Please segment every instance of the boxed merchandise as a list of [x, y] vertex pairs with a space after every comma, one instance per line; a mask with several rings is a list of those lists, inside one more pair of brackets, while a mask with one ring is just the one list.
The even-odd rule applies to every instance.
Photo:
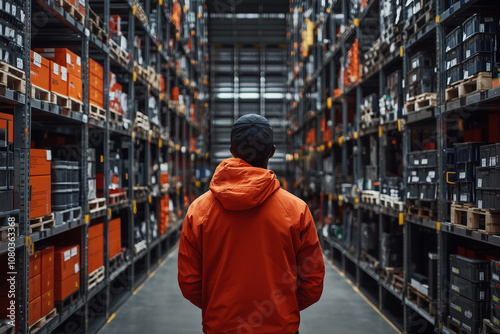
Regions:
[[88, 232], [88, 274], [90, 274], [104, 265], [104, 251], [103, 222], [89, 227]]
[[487, 261], [467, 258], [459, 255], [455, 255], [451, 254], [450, 259], [451, 273], [473, 282], [487, 282], [489, 279], [489, 262]]
[[89, 99], [90, 103], [96, 105], [97, 107], [104, 108], [104, 96], [102, 90], [96, 89], [95, 87], [91, 86], [89, 88]]
[[79, 244], [74, 246], [60, 248], [55, 251], [55, 276], [54, 274], [55, 281], [62, 281], [66, 279], [79, 272], [80, 255], [79, 254]]
[[39, 176], [34, 176], [30, 177], [31, 194], [30, 209], [30, 218], [34, 218], [41, 217], [51, 214], [51, 174], [47, 175]]
[[80, 284], [80, 275], [79, 270], [65, 279], [61, 281], [62, 280], [56, 280], [55, 284], [54, 295], [54, 299], [57, 301], [62, 301], [68, 297], [73, 293], [79, 290]]
[[54, 308], [54, 291], [53, 289], [49, 291], [48, 291], [41, 296], [41, 304], [42, 302], [41, 309], [41, 316], [43, 317], [50, 313]]
[[450, 284], [451, 290], [473, 301], [489, 301], [489, 287], [488, 283], [475, 283], [467, 280], [456, 275], [451, 275], [451, 279]]
[[117, 218], [110, 221], [109, 222], [109, 257], [110, 259], [120, 253], [121, 249], [121, 218]]
[[51, 174], [51, 165], [52, 155], [50, 150], [38, 149], [30, 149], [30, 177], [34, 176], [49, 175]]
[[104, 79], [104, 73], [102, 65], [101, 65], [97, 62], [91, 58], [89, 58], [89, 74], [91, 77], [95, 77], [102, 80]]
[[53, 267], [46, 270], [43, 270], [40, 276], [41, 276], [41, 294], [43, 294], [52, 289], [53, 289], [54, 285], [54, 269]]
[[41, 273], [41, 259], [42, 255], [41, 252], [35, 252], [37, 253], [31, 255], [30, 257], [29, 268], [29, 278], [32, 278]]
[[81, 102], [83, 97], [82, 94], [82, 83], [81, 76], [74, 76], [76, 75], [69, 74], [68, 87], [68, 96]]
[[39, 54], [31, 50], [30, 76], [31, 84], [42, 89], [46, 90], [50, 90], [50, 61], [43, 57]]
[[50, 65], [50, 91], [64, 96], [68, 96], [68, 75], [67, 68], [59, 65], [51, 60]]
[[41, 295], [41, 274], [39, 274], [29, 279], [29, 301], [32, 301], [37, 298]]
[[42, 250], [42, 271], [48, 270], [49, 269], [54, 268], [54, 246], [50, 246]]
[[81, 77], [81, 58], [74, 53], [68, 49], [64, 48], [39, 48], [34, 50], [39, 53], [43, 56], [59, 65], [67, 68], [68, 74], [78, 77]]
[[37, 322], [41, 317], [41, 298], [40, 296], [33, 300], [34, 301], [29, 302], [29, 308], [28, 306], [29, 312], [29, 320], [28, 322], [29, 326], [30, 326]]

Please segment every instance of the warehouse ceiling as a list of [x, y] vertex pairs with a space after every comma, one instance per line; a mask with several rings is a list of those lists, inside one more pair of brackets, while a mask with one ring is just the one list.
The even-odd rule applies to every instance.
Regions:
[[210, 15], [209, 26], [209, 40], [211, 43], [228, 45], [235, 44], [284, 44], [286, 39], [286, 19], [285, 14], [289, 9], [289, 0], [209, 0], [207, 3]]

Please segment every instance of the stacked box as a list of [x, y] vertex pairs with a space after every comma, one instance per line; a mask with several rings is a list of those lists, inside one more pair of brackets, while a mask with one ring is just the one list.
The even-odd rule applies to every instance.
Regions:
[[87, 177], [88, 183], [87, 194], [87, 198], [89, 201], [97, 198], [96, 172], [97, 163], [96, 158], [96, 154], [95, 149], [91, 148], [87, 148]]
[[476, 206], [481, 209], [496, 210], [500, 210], [500, 144], [494, 144], [492, 145], [485, 145], [480, 147], [480, 162], [479, 167], [476, 167]]
[[97, 62], [91, 58], [89, 60], [89, 103], [94, 105], [100, 108], [104, 108], [104, 74], [102, 65]]
[[437, 197], [437, 186], [439, 175], [437, 171], [438, 163], [438, 155], [436, 150], [428, 150], [426, 151], [416, 151], [408, 154], [408, 173], [406, 198], [412, 200], [431, 201], [435, 201]]
[[460, 26], [456, 28], [446, 36], [446, 65], [447, 81], [447, 85], [450, 85], [454, 83], [463, 79], [463, 51], [462, 46], [463, 36], [462, 27]]
[[41, 317], [44, 317], [54, 309], [54, 266], [55, 262], [54, 251], [54, 245], [46, 248], [41, 251], [42, 256], [41, 263]]
[[55, 281], [54, 297], [55, 301], [63, 301], [72, 294], [78, 291], [80, 286], [80, 249], [79, 245], [75, 245], [71, 246], [58, 248], [55, 251], [55, 273], [54, 277]]
[[465, 143], [454, 144], [455, 152], [455, 169], [456, 173], [455, 178], [456, 180], [453, 192], [453, 202], [475, 203], [475, 197], [476, 167], [480, 161], [480, 149], [481, 143], [473, 142]]
[[38, 87], [45, 90], [50, 90], [50, 61], [39, 54], [31, 50], [30, 76], [31, 85]]
[[382, 180], [381, 185], [381, 194], [384, 195], [389, 196], [393, 198], [402, 199], [403, 197], [403, 183], [401, 178], [397, 177], [386, 177]]
[[382, 96], [379, 101], [379, 111], [381, 116], [389, 114], [393, 114], [395, 119], [400, 117], [399, 110], [401, 90], [401, 84], [402, 78], [401, 71], [398, 70], [389, 75], [386, 82], [385, 95]]
[[78, 162], [74, 161], [55, 160], [52, 164], [52, 207], [52, 211], [62, 211], [79, 206], [79, 193], [80, 189], [79, 178], [79, 171]]
[[11, 115], [0, 113], [0, 211], [9, 211], [13, 209], [13, 192], [15, 179], [14, 176], [14, 155], [11, 143], [13, 139], [13, 135], [12, 131], [13, 125], [13, 116]]
[[48, 215], [51, 213], [51, 167], [52, 153], [50, 150], [36, 149], [30, 149], [30, 183], [31, 189], [30, 212], [30, 217], [31, 219]]
[[481, 334], [482, 320], [488, 317], [489, 300], [490, 298], [488, 287], [490, 262], [482, 260], [472, 259], [457, 255], [450, 255], [450, 265], [451, 269], [450, 282], [450, 296], [449, 301], [450, 319], [458, 326], [468, 333], [475, 334]]
[[[29, 317], [29, 325], [32, 325], [41, 318], [41, 282], [42, 252], [38, 251], [30, 256], [29, 277], [29, 308], [30, 312]], [[33, 314], [30, 313], [33, 312]]]
[[1, 3], [0, 10], [1, 17], [0, 20], [0, 60], [21, 70], [25, 70], [24, 55], [24, 46], [26, 15], [24, 11], [24, 2], [20, 2], [15, 0], [5, 0]]
[[99, 223], [88, 228], [88, 273], [89, 275], [104, 265], [104, 242], [103, 231], [104, 223]]
[[406, 79], [407, 82], [406, 101], [413, 97], [426, 93], [431, 93], [436, 91], [434, 68], [435, 66], [434, 55], [428, 52], [419, 52], [410, 58], [410, 70]]
[[500, 261], [492, 260], [491, 263], [491, 310], [490, 319], [492, 323], [500, 330]]
[[109, 259], [111, 259], [120, 253], [121, 249], [121, 221], [120, 217], [115, 219], [109, 221]]

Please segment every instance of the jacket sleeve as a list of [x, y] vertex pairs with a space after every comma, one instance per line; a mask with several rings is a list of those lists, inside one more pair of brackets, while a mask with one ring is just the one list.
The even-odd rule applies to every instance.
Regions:
[[202, 264], [201, 241], [201, 235], [199, 227], [193, 225], [192, 216], [188, 214], [185, 219], [180, 239], [178, 262], [178, 280], [183, 296], [196, 306], [202, 309]]
[[325, 269], [322, 252], [313, 218], [307, 206], [303, 215], [301, 225], [303, 229], [301, 232], [301, 243], [297, 253], [298, 279], [298, 296], [299, 308], [301, 311], [315, 303], [320, 299], [323, 289], [323, 281], [325, 273]]

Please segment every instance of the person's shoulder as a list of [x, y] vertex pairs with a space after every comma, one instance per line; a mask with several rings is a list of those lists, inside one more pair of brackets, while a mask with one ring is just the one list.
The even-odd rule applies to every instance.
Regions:
[[197, 212], [201, 211], [199, 210], [205, 211], [202, 209], [208, 209], [208, 208], [212, 203], [215, 199], [215, 198], [210, 190], [205, 193], [197, 198], [194, 202], [192, 202], [189, 208], [190, 211], [194, 210]]
[[296, 221], [302, 217], [304, 213], [308, 210], [307, 204], [301, 199], [287, 191], [281, 188], [275, 192], [275, 196], [279, 201], [288, 214], [292, 219], [292, 220]]

